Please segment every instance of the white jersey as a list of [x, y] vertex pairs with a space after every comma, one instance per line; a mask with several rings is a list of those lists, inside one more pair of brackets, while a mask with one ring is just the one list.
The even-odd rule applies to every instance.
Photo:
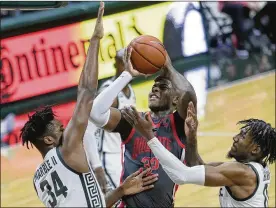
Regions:
[[232, 197], [231, 190], [227, 187], [222, 187], [219, 194], [220, 202], [221, 207], [268, 207], [268, 187], [270, 183], [270, 172], [267, 166], [264, 168], [261, 164], [253, 162], [249, 162], [251, 163], [247, 163], [253, 170], [256, 174], [257, 178], [257, 185], [255, 190], [252, 195], [242, 200], [238, 199], [233, 196]]
[[34, 186], [36, 190], [37, 194], [39, 198], [47, 208], [48, 207], [106, 207], [104, 196], [96, 179], [93, 172], [83, 173], [79, 173], [70, 168], [64, 161], [61, 156], [60, 152], [58, 148], [54, 148], [46, 154], [43, 162], [37, 169], [33, 179]]
[[[104, 129], [98, 128], [94, 125], [95, 127], [95, 136], [98, 142], [98, 146], [99, 152], [119, 153], [121, 152], [121, 138], [119, 133], [112, 133], [102, 130]], [[135, 106], [136, 102], [136, 99], [135, 94], [130, 84], [128, 84], [128, 88], [130, 89], [130, 96], [128, 97], [122, 92], [119, 93], [117, 97], [118, 101], [118, 109], [122, 109], [123, 107], [127, 105], [131, 105]], [[113, 81], [113, 79], [110, 79], [103, 83], [103, 84], [99, 90], [100, 91], [109, 86]]]

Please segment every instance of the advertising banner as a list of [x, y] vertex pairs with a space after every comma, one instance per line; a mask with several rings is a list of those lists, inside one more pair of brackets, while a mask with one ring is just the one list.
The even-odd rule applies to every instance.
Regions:
[[[8, 38], [1, 40], [1, 61], [2, 65], [1, 72], [1, 103], [7, 103], [40, 95], [72, 87], [77, 85], [85, 60], [90, 38], [94, 29], [95, 19], [94, 19], [30, 33]], [[167, 2], [106, 16], [104, 18], [104, 26], [105, 34], [100, 44], [99, 61], [100, 68], [99, 75], [99, 79], [106, 78], [114, 75], [115, 71], [114, 64], [114, 58], [117, 50], [127, 46], [132, 39], [140, 35], [145, 34], [155, 36], [165, 43], [169, 54], [175, 58], [183, 56], [189, 56], [201, 53], [206, 51], [203, 26], [202, 20], [196, 8], [200, 7], [198, 3], [180, 2], [173, 3]], [[187, 22], [189, 18], [187, 11], [191, 12], [191, 15], [196, 17], [197, 24], [187, 23], [185, 27], [197, 32], [199, 38], [192, 37], [187, 28], [184, 33], [184, 14]], [[181, 39], [183, 33], [186, 36], [185, 41]], [[182, 45], [178, 52], [177, 46]], [[170, 48], [169, 45], [175, 45], [175, 47]], [[191, 9], [191, 5], [195, 5]], [[173, 40], [174, 44], [170, 41]]]

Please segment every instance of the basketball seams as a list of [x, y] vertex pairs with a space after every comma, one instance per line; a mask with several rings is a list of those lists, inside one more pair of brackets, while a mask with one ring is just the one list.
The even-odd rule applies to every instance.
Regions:
[[[148, 44], [146, 43], [140, 42], [136, 40], [134, 43], [137, 42], [138, 44], [142, 44], [145, 45], [150, 46], [158, 50], [163, 56], [166, 61], [166, 57], [162, 51], [158, 48], [153, 45]], [[160, 43], [157, 42], [157, 41], [153, 41], [156, 43], [161, 45], [164, 49], [165, 50], [164, 46]], [[143, 55], [142, 57], [144, 57]]]
[[[133, 47], [132, 46], [133, 51], [134, 51], [145, 60], [154, 67], [158, 70], [159, 70], [159, 67], [150, 62], [148, 59], [141, 54]], [[133, 62], [132, 63], [134, 66]], [[147, 44], [146, 43], [146, 45], [147, 45]]]

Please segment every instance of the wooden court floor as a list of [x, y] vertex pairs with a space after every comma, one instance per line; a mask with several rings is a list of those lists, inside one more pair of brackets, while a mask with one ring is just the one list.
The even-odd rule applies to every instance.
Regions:
[[[199, 146], [199, 152], [204, 160], [208, 162], [215, 161], [228, 161], [224, 158], [232, 143], [232, 137], [239, 130], [236, 121], [247, 118], [259, 118], [269, 122], [275, 127], [275, 73], [251, 80], [224, 88], [219, 89], [209, 92], [205, 118], [200, 121], [198, 144]], [[33, 190], [32, 177], [34, 171], [36, 167], [41, 161], [40, 155], [34, 150], [27, 150], [24, 148], [18, 148], [10, 151], [10, 159], [1, 156], [1, 207], [37, 207], [42, 205], [37, 198], [35, 191]], [[195, 185], [185, 185], [180, 187], [176, 195], [176, 207], [219, 207], [218, 193], [219, 188], [215, 188], [203, 187]], [[275, 165], [270, 166], [271, 174], [271, 184], [269, 190], [269, 207], [275, 207]]]

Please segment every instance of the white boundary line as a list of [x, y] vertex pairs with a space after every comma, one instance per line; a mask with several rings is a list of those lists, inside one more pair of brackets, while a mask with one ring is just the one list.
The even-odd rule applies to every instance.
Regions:
[[239, 85], [244, 84], [247, 82], [250, 82], [255, 81], [261, 79], [263, 79], [270, 76], [274, 74], [275, 77], [275, 71], [276, 69], [271, 70], [273, 71], [264, 72], [260, 74], [255, 75], [245, 78], [241, 79], [243, 80], [238, 80], [227, 83], [221, 86], [217, 86], [212, 88], [210, 88], [207, 90], [208, 92], [209, 93], [217, 91], [219, 91], [227, 89], [231, 87]]

